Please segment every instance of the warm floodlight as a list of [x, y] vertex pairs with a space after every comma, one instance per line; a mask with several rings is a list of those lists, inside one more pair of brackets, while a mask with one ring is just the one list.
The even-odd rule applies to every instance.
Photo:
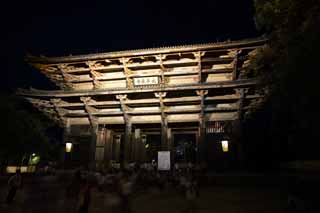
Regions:
[[72, 143], [66, 143], [66, 152], [71, 152], [72, 148]]
[[34, 153], [32, 154], [33, 158], [36, 154]]
[[228, 141], [226, 140], [225, 140], [221, 141], [221, 143], [223, 152], [228, 152]]

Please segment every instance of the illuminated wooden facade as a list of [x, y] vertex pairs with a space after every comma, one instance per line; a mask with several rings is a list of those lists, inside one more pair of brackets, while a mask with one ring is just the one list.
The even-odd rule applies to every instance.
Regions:
[[28, 57], [27, 61], [59, 86], [60, 90], [51, 91], [37, 90], [21, 90], [19, 93], [29, 100], [32, 104], [58, 122], [65, 128], [65, 140], [75, 143], [83, 143], [78, 137], [85, 135], [90, 139], [85, 150], [90, 150], [87, 160], [91, 162], [102, 162], [107, 163], [114, 159], [122, 163], [136, 161], [145, 161], [145, 138], [149, 135], [159, 135], [161, 139], [161, 145], [159, 149], [172, 151], [174, 134], [194, 134], [196, 138], [197, 156], [198, 162], [205, 158], [204, 154], [207, 135], [219, 130], [222, 134], [225, 128], [218, 123], [231, 122], [239, 119], [252, 108], [262, 97], [256, 93], [256, 79], [246, 79], [245, 70], [251, 56], [256, 50], [267, 42], [263, 39], [253, 39], [240, 41], [137, 50], [61, 57]]

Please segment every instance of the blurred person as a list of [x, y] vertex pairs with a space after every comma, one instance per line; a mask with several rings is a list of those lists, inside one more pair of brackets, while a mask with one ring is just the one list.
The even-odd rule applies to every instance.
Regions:
[[185, 196], [187, 209], [186, 212], [194, 213], [195, 212], [196, 204], [195, 206], [196, 199], [199, 195], [199, 191], [197, 185], [197, 183], [194, 177], [193, 176], [189, 176], [185, 184]]
[[132, 190], [132, 182], [130, 182], [130, 181], [127, 174], [123, 174], [121, 178], [120, 177], [119, 188], [120, 186], [119, 190], [121, 202], [121, 212], [124, 213], [130, 213], [131, 211], [130, 204], [130, 200], [129, 200]]
[[83, 178], [80, 170], [76, 170], [73, 175], [71, 182], [68, 186], [67, 184], [66, 193], [66, 198], [64, 202], [66, 203], [65, 207], [66, 207], [65, 211], [68, 213], [71, 212], [75, 212], [79, 201], [79, 195], [81, 187], [81, 184], [84, 178]]
[[9, 188], [8, 193], [6, 198], [6, 202], [9, 204], [12, 203], [13, 200], [15, 196], [18, 189], [22, 187], [22, 178], [20, 169], [17, 169], [15, 175], [11, 176], [9, 180], [8, 179], [8, 184]]
[[77, 212], [80, 213], [87, 213], [89, 212], [89, 208], [91, 200], [91, 191], [92, 185], [87, 181], [89, 180], [82, 180], [81, 182], [81, 186], [79, 194], [79, 198], [77, 208]]

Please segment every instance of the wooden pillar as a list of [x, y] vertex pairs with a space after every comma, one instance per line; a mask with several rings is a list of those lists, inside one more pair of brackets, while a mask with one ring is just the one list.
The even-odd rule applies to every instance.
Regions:
[[133, 158], [136, 162], [140, 163], [142, 159], [141, 156], [142, 152], [141, 148], [142, 150], [141, 131], [140, 129], [135, 129], [134, 136], [134, 148], [133, 153], [134, 157]]
[[127, 95], [116, 95], [116, 98], [120, 101], [121, 109], [122, 113], [123, 111], [123, 115], [125, 126], [125, 140], [121, 140], [120, 145], [120, 154], [119, 158], [120, 164], [120, 168], [123, 169], [125, 168], [126, 163], [130, 160], [130, 156], [129, 147], [131, 143], [132, 135], [132, 127], [131, 116], [127, 113], [129, 109], [124, 103], [127, 98]]
[[61, 149], [61, 159], [60, 159], [63, 164], [65, 164], [67, 159], [67, 156], [68, 154], [71, 155], [71, 153], [66, 153], [66, 145], [64, 145], [68, 142], [70, 142], [71, 128], [70, 124], [69, 119], [65, 119], [64, 125], [63, 138], [63, 145]]
[[122, 135], [118, 134], [114, 136], [114, 140], [113, 147], [114, 145], [113, 151], [114, 151], [113, 155], [114, 153], [114, 158], [113, 160], [120, 162], [120, 148], [122, 137]]
[[207, 160], [207, 156], [206, 146], [207, 146], [205, 141], [206, 135], [206, 120], [204, 111], [205, 105], [204, 101], [205, 99], [205, 95], [207, 95], [208, 91], [206, 90], [200, 90], [196, 92], [198, 93], [196, 94], [200, 96], [201, 103], [200, 101], [200, 107], [199, 122], [198, 141], [197, 139], [198, 144], [197, 161], [197, 163], [203, 163]]
[[168, 130], [168, 123], [166, 115], [164, 111], [165, 111], [165, 108], [163, 100], [166, 95], [166, 93], [164, 92], [158, 92], [160, 93], [155, 93], [155, 96], [160, 99], [159, 100], [161, 113], [161, 150], [163, 151], [167, 151], [169, 150], [168, 141], [168, 134], [167, 136]]
[[107, 129], [104, 127], [100, 129], [98, 129], [97, 134], [96, 144], [95, 159], [96, 165], [100, 166], [104, 166], [106, 162], [105, 159], [105, 153], [107, 150], [105, 149], [106, 145], [106, 137]]
[[161, 121], [161, 149], [164, 151], [168, 151], [170, 148], [168, 142], [168, 125], [167, 120], [165, 116], [162, 116]]
[[65, 167], [68, 162], [66, 161], [71, 161], [72, 153], [72, 151], [68, 153], [66, 153], [66, 151], [65, 144], [68, 142], [73, 142], [71, 141], [70, 141], [71, 131], [70, 120], [64, 116], [70, 111], [66, 109], [58, 106], [59, 104], [66, 103], [59, 98], [53, 98], [55, 99], [50, 99], [50, 101], [52, 104], [57, 115], [58, 119], [60, 123], [64, 127], [63, 140], [64, 143], [62, 148], [61, 151], [61, 162], [63, 162]]
[[98, 134], [98, 125], [97, 123], [93, 123], [91, 126], [91, 140], [90, 147], [89, 158], [91, 167], [95, 167], [96, 165], [96, 149]]
[[196, 57], [198, 63], [197, 68], [198, 66], [198, 82], [200, 85], [203, 81], [202, 76], [202, 71], [201, 58], [202, 54], [200, 51], [197, 53], [195, 53], [195, 57]]
[[127, 146], [131, 143], [132, 133], [132, 125], [131, 121], [127, 121], [125, 125], [125, 140], [121, 140], [120, 145], [120, 155], [119, 159], [120, 163], [120, 168], [123, 169], [124, 169], [126, 165], [130, 159], [129, 158], [129, 146]]
[[230, 53], [230, 54], [233, 58], [234, 56], [234, 59], [232, 63], [233, 65], [232, 80], [237, 80], [238, 76], [238, 56], [240, 52], [239, 50], [236, 50]]
[[131, 134], [131, 140], [130, 140], [131, 142], [129, 147], [130, 155], [130, 162], [134, 162], [136, 161], [135, 156], [135, 149], [136, 147], [135, 144], [136, 146], [135, 142], [136, 144], [135, 139], [135, 129], [134, 129]]
[[174, 151], [174, 147], [172, 135], [172, 130], [171, 128], [167, 128], [167, 135], [168, 149], [170, 152], [171, 168], [174, 164], [175, 160]]
[[86, 113], [88, 114], [88, 119], [90, 123], [91, 129], [91, 139], [89, 155], [89, 164], [93, 169], [96, 165], [96, 151], [97, 147], [98, 132], [99, 128], [98, 117], [94, 116], [93, 113], [97, 111], [97, 109], [89, 105], [91, 103], [95, 101], [90, 98], [92, 97], [81, 97], [80, 99], [84, 104]]
[[145, 135], [141, 135], [141, 141], [140, 145], [141, 149], [140, 148], [141, 153], [140, 158], [141, 162], [145, 162], [147, 158], [146, 147], [145, 149], [146, 141], [146, 137], [148, 137], [144, 134]]
[[244, 167], [245, 158], [244, 154], [243, 143], [242, 125], [243, 119], [243, 103], [245, 96], [246, 91], [247, 93], [247, 89], [241, 88], [240, 89], [236, 89], [236, 93], [240, 96], [238, 103], [238, 118], [235, 122], [236, 132], [237, 148], [238, 146], [237, 152], [237, 156], [239, 164], [239, 167], [242, 168]]
[[111, 159], [112, 161], [112, 152], [113, 142], [112, 131], [109, 129], [105, 129], [105, 138], [104, 155], [104, 160], [106, 165], [109, 166], [110, 164]]

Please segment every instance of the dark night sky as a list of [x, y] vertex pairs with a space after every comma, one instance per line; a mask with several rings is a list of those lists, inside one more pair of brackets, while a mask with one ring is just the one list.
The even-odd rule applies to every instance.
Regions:
[[30, 1], [11, 1], [11, 3], [2, 4], [0, 11], [1, 29], [1, 50], [2, 68], [1, 72], [5, 74], [1, 78], [1, 90], [6, 91], [20, 87], [32, 87], [51, 90], [52, 86], [47, 79], [24, 62], [24, 57], [28, 52], [35, 55], [58, 56], [83, 53], [92, 53], [119, 50], [143, 48], [183, 44], [187, 44], [222, 41], [229, 39], [234, 40], [259, 36], [255, 30], [253, 16], [253, 5], [252, 0], [210, 0], [206, 1], [152, 0], [93, 0], [89, 1], [75, 0], [64, 0], [48, 1], [32, 0]]

